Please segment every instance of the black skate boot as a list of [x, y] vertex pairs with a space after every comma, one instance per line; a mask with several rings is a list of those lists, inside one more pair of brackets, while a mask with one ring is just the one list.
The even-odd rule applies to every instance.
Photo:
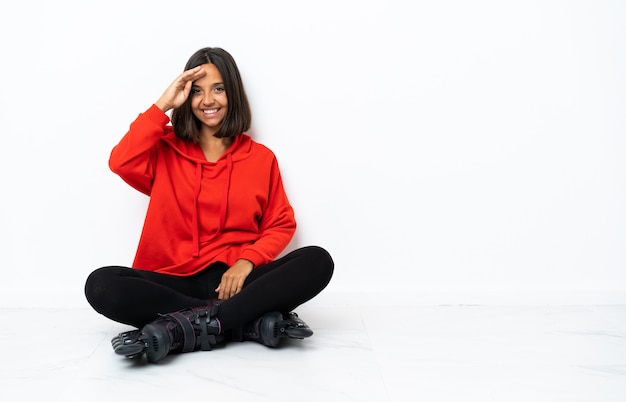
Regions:
[[292, 312], [284, 316], [279, 312], [270, 312], [265, 314], [261, 317], [244, 327], [243, 334], [243, 340], [251, 340], [273, 348], [277, 346], [282, 338], [286, 338], [301, 339], [312, 336], [313, 332], [305, 322], [299, 318], [297, 314]]
[[124, 332], [111, 340], [115, 353], [131, 358], [135, 358], [145, 353], [149, 362], [156, 363], [169, 354], [190, 352], [196, 350], [210, 350], [218, 343], [224, 340], [221, 330], [219, 321], [216, 317], [219, 307], [219, 303], [208, 307], [199, 307], [187, 309], [164, 315], [139, 330]]

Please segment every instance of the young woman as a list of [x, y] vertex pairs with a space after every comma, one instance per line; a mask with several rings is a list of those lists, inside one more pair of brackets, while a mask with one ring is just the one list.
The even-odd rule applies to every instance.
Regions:
[[[210, 350], [215, 344], [231, 340], [254, 340], [271, 347], [276, 346], [282, 337], [306, 338], [313, 332], [292, 310], [315, 296], [325, 288], [332, 277], [334, 266], [331, 256], [323, 249], [315, 246], [303, 247], [276, 259], [289, 243], [296, 229], [294, 213], [284, 189], [276, 158], [269, 149], [251, 139], [245, 132], [250, 127], [251, 112], [236, 63], [229, 53], [219, 48], [203, 48], [192, 55], [183, 71], [147, 111], [139, 115], [110, 155], [110, 168], [132, 187], [151, 197], [132, 268], [113, 266], [100, 268], [91, 273], [85, 284], [86, 299], [96, 311], [115, 321], [134, 326], [137, 330], [121, 333], [111, 341], [115, 352], [128, 357], [147, 356], [148, 361], [157, 362], [169, 354], [197, 350]], [[172, 109], [171, 122], [166, 113]]]

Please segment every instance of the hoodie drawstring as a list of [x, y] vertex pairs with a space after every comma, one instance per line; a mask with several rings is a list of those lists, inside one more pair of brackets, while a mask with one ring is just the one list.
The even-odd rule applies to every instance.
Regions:
[[201, 241], [208, 241], [214, 238], [223, 230], [225, 223], [231, 179], [233, 167], [232, 155], [228, 152], [226, 159], [227, 168], [226, 179], [226, 183], [220, 207], [220, 211], [218, 227], [212, 235], [206, 238], [199, 239], [198, 203], [201, 187], [203, 166], [200, 162], [196, 164], [194, 203], [192, 219], [192, 227], [193, 257], [196, 258], [200, 256], [200, 245]]
[[194, 196], [194, 201], [192, 221], [192, 241], [194, 249], [193, 252], [193, 257], [196, 258], [199, 256], [199, 234], [198, 211], [198, 201], [201, 188], [202, 172], [202, 166], [199, 162], [196, 165], [196, 176]]

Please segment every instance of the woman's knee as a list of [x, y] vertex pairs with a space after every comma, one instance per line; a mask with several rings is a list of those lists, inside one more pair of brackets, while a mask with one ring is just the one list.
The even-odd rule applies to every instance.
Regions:
[[102, 306], [106, 305], [108, 297], [110, 294], [111, 286], [110, 286], [112, 279], [117, 273], [121, 267], [103, 267], [95, 270], [87, 277], [84, 290], [86, 298], [90, 305], [97, 311], [101, 311]]
[[334, 262], [329, 252], [325, 249], [319, 246], [308, 246], [301, 249], [307, 262], [309, 269], [315, 270], [320, 279], [328, 283], [332, 277], [334, 270]]

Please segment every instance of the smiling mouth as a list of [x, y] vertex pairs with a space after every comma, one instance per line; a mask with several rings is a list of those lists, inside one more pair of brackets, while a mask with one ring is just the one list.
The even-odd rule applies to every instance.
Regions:
[[207, 115], [208, 116], [216, 114], [219, 110], [220, 109], [210, 109], [206, 110], [202, 110], [203, 114]]

